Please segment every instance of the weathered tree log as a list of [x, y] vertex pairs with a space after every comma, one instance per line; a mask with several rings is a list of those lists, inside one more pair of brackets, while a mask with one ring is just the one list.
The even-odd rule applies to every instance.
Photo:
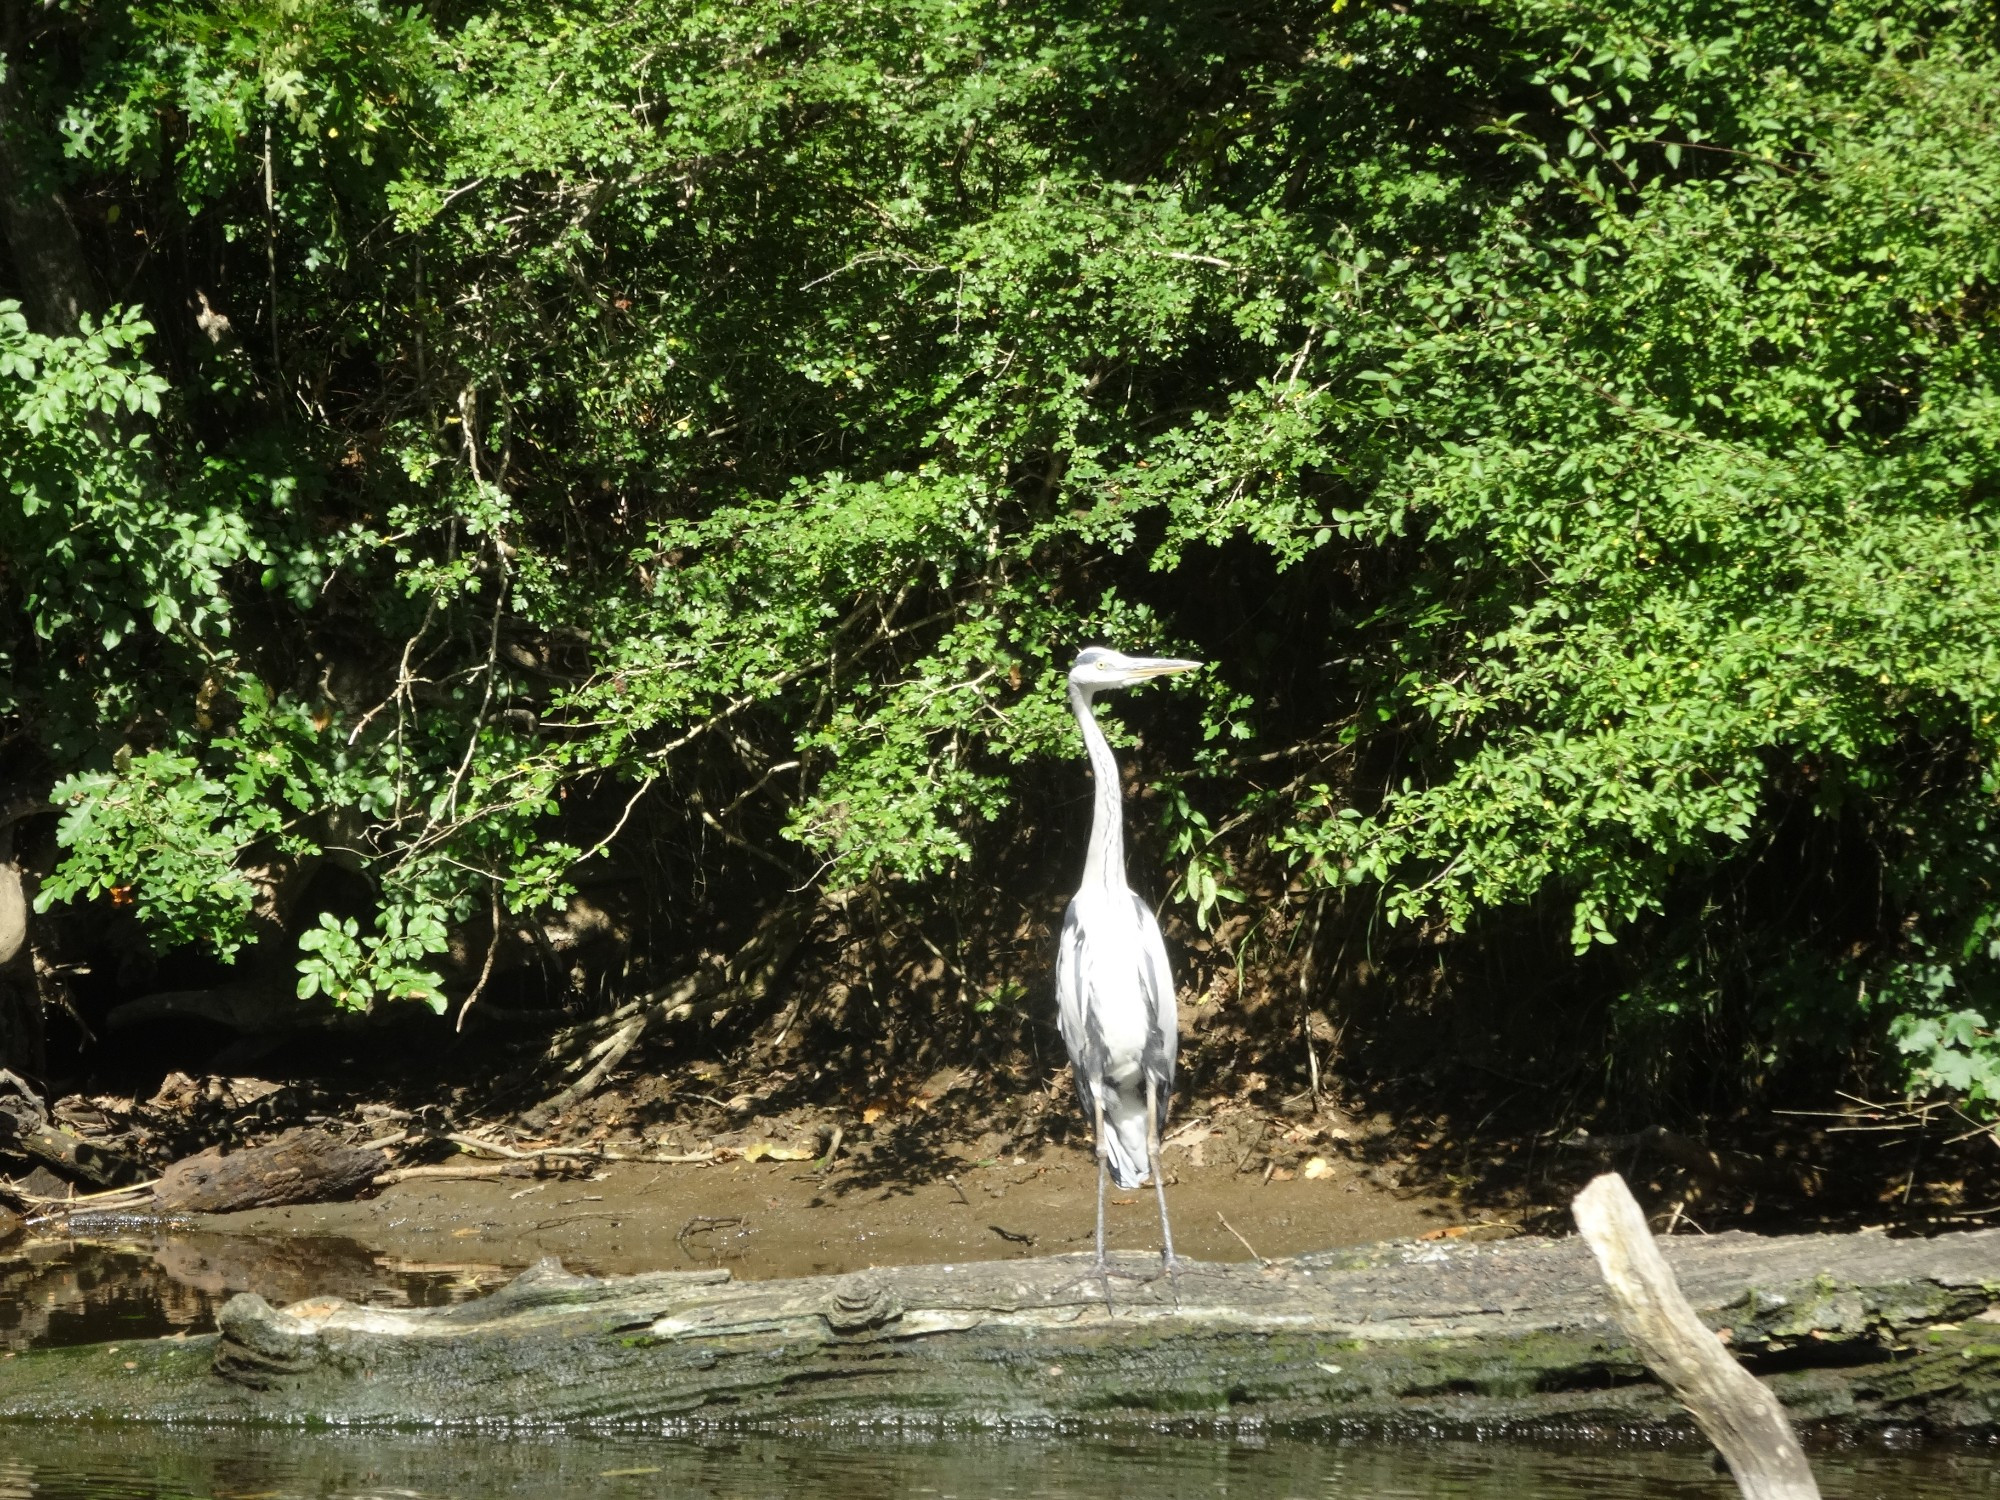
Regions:
[[348, 1198], [370, 1185], [389, 1165], [382, 1151], [349, 1146], [323, 1131], [295, 1127], [268, 1144], [225, 1155], [214, 1147], [168, 1166], [154, 1192], [156, 1206], [166, 1212], [219, 1212]]
[[[1176, 1281], [1114, 1278], [1111, 1307], [1083, 1256], [885, 1270], [739, 1285], [717, 1270], [599, 1280], [571, 1276], [547, 1261], [481, 1302], [398, 1312], [317, 1298], [280, 1311], [247, 1293], [225, 1305], [218, 1336], [25, 1353], [0, 1365], [0, 1417], [377, 1423], [782, 1422], [800, 1419], [924, 1421], [1233, 1420], [1309, 1425], [1344, 1421], [1534, 1427], [1679, 1425], [1685, 1418], [1616, 1329], [1588, 1249], [1576, 1240], [1483, 1245], [1399, 1244], [1258, 1264], [1184, 1264]], [[2000, 1331], [1989, 1318], [2000, 1287], [2000, 1230], [1900, 1242], [1874, 1235], [1763, 1240], [1739, 1234], [1670, 1242], [1664, 1250], [1691, 1299], [1801, 1419], [1961, 1431], [2000, 1428]], [[1133, 1278], [1153, 1275], [1158, 1261], [1133, 1254], [1117, 1264]]]
[[1597, 1260], [1619, 1324], [1650, 1369], [1673, 1391], [1725, 1459], [1745, 1500], [1821, 1500], [1811, 1469], [1780, 1403], [1735, 1360], [1714, 1332], [1704, 1326], [1680, 1289], [1623, 1177], [1608, 1173], [1592, 1181], [1573, 1201], [1573, 1217]]

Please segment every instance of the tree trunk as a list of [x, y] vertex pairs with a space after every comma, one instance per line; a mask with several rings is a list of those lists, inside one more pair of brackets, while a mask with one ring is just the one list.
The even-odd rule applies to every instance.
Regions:
[[[1618, 1331], [1589, 1251], [1571, 1239], [1484, 1245], [1395, 1244], [1258, 1265], [1185, 1263], [1169, 1283], [1151, 1257], [1118, 1256], [1109, 1295], [1084, 1256], [877, 1270], [842, 1276], [737, 1284], [722, 1271], [673, 1272], [599, 1281], [544, 1263], [490, 1297], [451, 1308], [392, 1311], [322, 1297], [278, 1311], [251, 1294], [225, 1305], [220, 1336], [24, 1354], [0, 1365], [0, 1417], [408, 1423], [911, 1421], [1238, 1420], [1309, 1426], [1345, 1421], [1485, 1427], [1685, 1425], [1685, 1418]], [[2000, 1280], [2000, 1230], [1896, 1242], [1877, 1235], [1676, 1240], [1662, 1247], [1691, 1300], [1799, 1418], [1965, 1431], [2000, 1427], [2000, 1340], [1986, 1319]]]
[[0, 1070], [9, 1070], [29, 1078], [41, 1080], [46, 1074], [44, 1015], [30, 955], [27, 951], [28, 907], [19, 869], [13, 858], [14, 827], [18, 814], [12, 809], [0, 809]]
[[21, 93], [22, 62], [30, 28], [29, 7], [18, 0], [0, 0], [0, 171], [0, 231], [4, 231], [19, 283], [18, 293], [31, 328], [47, 335], [76, 335], [83, 313], [101, 311], [101, 299], [78, 234], [61, 197], [54, 169], [58, 154], [47, 121], [32, 119]]

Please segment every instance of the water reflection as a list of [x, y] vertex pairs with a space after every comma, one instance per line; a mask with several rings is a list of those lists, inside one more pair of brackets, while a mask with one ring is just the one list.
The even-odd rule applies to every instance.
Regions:
[[[670, 1495], [679, 1500], [878, 1500], [890, 1496], [1094, 1500], [1143, 1492], [1148, 1499], [1257, 1500], [1725, 1500], [1734, 1490], [1696, 1446], [1274, 1440], [943, 1435], [922, 1438], [867, 1438], [846, 1434], [806, 1436], [558, 1438], [543, 1436], [382, 1436], [119, 1429], [54, 1431], [0, 1427], [0, 1500], [307, 1500], [464, 1500], [505, 1494], [509, 1500]], [[1814, 1454], [1825, 1500], [2000, 1500], [2000, 1464], [1988, 1448], [1897, 1453], [1837, 1451]]]
[[255, 1236], [103, 1224], [89, 1234], [12, 1242], [0, 1250], [0, 1350], [208, 1331], [222, 1302], [239, 1291], [256, 1291], [279, 1307], [314, 1294], [388, 1306], [426, 1306], [463, 1300], [498, 1286], [519, 1268], [477, 1264], [402, 1264], [353, 1241], [327, 1236]]

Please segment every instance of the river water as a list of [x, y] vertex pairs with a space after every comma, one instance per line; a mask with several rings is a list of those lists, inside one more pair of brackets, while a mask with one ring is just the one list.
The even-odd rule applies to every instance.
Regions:
[[[431, 1500], [568, 1500], [572, 1497], [672, 1497], [676, 1500], [984, 1500], [1193, 1500], [1723, 1500], [1736, 1492], [1697, 1446], [1452, 1441], [1421, 1437], [1348, 1441], [1232, 1436], [942, 1434], [919, 1438], [859, 1435], [558, 1437], [538, 1435], [393, 1435], [145, 1429], [26, 1429], [0, 1424], [0, 1500]], [[1961, 1447], [1910, 1452], [1823, 1450], [1813, 1455], [1825, 1500], [2000, 1500], [2000, 1450]]]

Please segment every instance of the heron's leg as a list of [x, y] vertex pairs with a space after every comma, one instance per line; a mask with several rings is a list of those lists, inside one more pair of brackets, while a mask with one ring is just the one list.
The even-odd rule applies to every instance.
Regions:
[[1102, 1280], [1104, 1299], [1108, 1315], [1115, 1312], [1111, 1299], [1110, 1274], [1106, 1253], [1105, 1230], [1106, 1184], [1108, 1169], [1108, 1150], [1105, 1139], [1104, 1110], [1102, 1095], [1093, 1090], [1095, 1104], [1098, 1169], [1097, 1176], [1096, 1253], [1095, 1268]]
[[1148, 1074], [1146, 1081], [1148, 1164], [1157, 1194], [1162, 1233], [1164, 1267], [1171, 1281], [1177, 1268], [1177, 1260], [1173, 1247], [1164, 1190], [1164, 1180], [1160, 1156], [1161, 1148], [1157, 1112], [1157, 1081]]

